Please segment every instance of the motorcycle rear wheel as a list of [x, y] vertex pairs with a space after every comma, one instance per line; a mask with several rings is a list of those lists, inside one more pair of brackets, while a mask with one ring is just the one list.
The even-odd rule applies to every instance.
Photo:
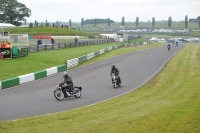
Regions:
[[62, 101], [64, 99], [64, 95], [62, 91], [63, 90], [56, 90], [55, 92], [54, 90], [54, 94], [55, 98], [59, 101]]

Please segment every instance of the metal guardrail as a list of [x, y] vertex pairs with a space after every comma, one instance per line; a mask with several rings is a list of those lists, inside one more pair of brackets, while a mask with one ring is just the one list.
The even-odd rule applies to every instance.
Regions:
[[35, 45], [29, 46], [29, 52], [37, 52], [47, 50], [51, 50], [62, 49], [75, 47], [84, 46], [92, 45], [97, 44], [105, 44], [113, 41], [109, 39], [105, 39], [107, 40], [95, 40], [89, 41], [73, 42], [67, 42], [51, 44]]

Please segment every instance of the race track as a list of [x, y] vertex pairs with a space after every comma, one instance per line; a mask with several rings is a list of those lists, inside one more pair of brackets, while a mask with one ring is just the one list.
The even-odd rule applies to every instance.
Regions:
[[[133, 52], [114, 57], [85, 66], [74, 69], [68, 71], [69, 75], [73, 78], [74, 84], [83, 88], [82, 97], [77, 99], [73, 98], [69, 98], [62, 101], [58, 101], [54, 98], [53, 91], [57, 83], [59, 83], [63, 80], [62, 73], [57, 74], [51, 77], [15, 87], [6, 90], [0, 91], [0, 121], [11, 120], [28, 117], [48, 114], [72, 109], [93, 104], [128, 92], [136, 88], [141, 85], [155, 74], [165, 64], [168, 59], [179, 50], [184, 47], [181, 43], [178, 47], [172, 46], [170, 51], [167, 50], [166, 45], [154, 48]], [[122, 80], [122, 86], [114, 90], [111, 83], [110, 72], [111, 64], [115, 64], [120, 71], [120, 76]]]

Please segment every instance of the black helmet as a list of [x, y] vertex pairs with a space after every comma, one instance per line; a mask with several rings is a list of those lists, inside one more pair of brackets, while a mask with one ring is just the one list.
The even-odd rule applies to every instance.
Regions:
[[112, 65], [111, 69], [114, 69], [115, 67], [115, 65]]
[[65, 71], [63, 74], [63, 78], [68, 78], [68, 73]]

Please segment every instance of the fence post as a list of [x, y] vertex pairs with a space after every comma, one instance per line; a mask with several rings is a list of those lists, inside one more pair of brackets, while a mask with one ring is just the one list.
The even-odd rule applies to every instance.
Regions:
[[37, 52], [39, 52], [39, 45], [37, 45]]

